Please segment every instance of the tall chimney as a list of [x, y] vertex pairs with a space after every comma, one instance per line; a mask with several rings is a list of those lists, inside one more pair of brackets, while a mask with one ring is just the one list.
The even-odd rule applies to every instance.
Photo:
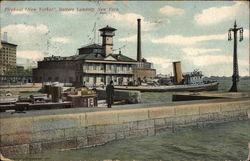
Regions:
[[140, 62], [141, 60], [141, 19], [137, 19], [138, 24], [137, 39], [137, 61]]
[[7, 32], [4, 32], [3, 39], [6, 43], [8, 41], [7, 36]]

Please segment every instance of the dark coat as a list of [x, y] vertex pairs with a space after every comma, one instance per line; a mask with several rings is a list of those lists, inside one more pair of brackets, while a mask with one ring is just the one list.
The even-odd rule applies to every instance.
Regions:
[[109, 85], [106, 86], [106, 103], [109, 104], [113, 104], [114, 100], [113, 97], [114, 99], [114, 86], [109, 84]]

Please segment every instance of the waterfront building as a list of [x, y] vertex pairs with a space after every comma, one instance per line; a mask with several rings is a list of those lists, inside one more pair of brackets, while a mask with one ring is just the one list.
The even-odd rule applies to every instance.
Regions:
[[100, 36], [102, 36], [102, 44], [92, 44], [86, 45], [78, 49], [78, 55], [71, 56], [67, 57], [53, 56], [49, 57], [45, 57], [43, 61], [38, 61], [38, 67], [35, 69], [33, 69], [33, 81], [38, 83], [47, 82], [52, 82], [71, 83], [76, 85], [97, 86], [103, 86], [108, 84], [112, 79], [115, 85], [129, 85], [134, 84], [138, 85], [142, 82], [146, 82], [155, 78], [156, 74], [156, 70], [152, 68], [152, 63], [148, 62], [145, 58], [142, 58], [141, 49], [141, 38], [140, 19], [138, 19], [137, 57], [137, 61], [131, 58], [126, 56], [120, 51], [117, 53], [113, 53], [113, 38], [115, 34], [116, 29], [109, 26], [99, 29], [100, 33]]
[[96, 44], [92, 44], [84, 46], [78, 49], [78, 55], [71, 56], [67, 57], [53, 56], [49, 57], [45, 57], [43, 61], [38, 61], [38, 67], [33, 70], [33, 82], [51, 82], [55, 81], [65, 83], [69, 83], [90, 86], [99, 86], [106, 85], [112, 80], [114, 81], [114, 85], [126, 85], [134, 81], [133, 75], [133, 69], [138, 63], [137, 61], [131, 58], [124, 55], [120, 52], [115, 54], [113, 52], [113, 37], [115, 34], [115, 29], [109, 26], [107, 26], [99, 30], [102, 37], [102, 45]]
[[0, 75], [5, 75], [8, 70], [16, 66], [16, 51], [17, 45], [15, 44], [10, 43], [6, 41], [1, 41], [0, 52]]

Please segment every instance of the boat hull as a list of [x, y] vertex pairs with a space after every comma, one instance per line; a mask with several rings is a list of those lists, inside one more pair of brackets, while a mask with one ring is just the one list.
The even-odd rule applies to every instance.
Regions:
[[124, 90], [137, 90], [143, 92], [156, 92], [179, 91], [211, 91], [218, 90], [218, 86], [219, 84], [218, 82], [214, 82], [212, 83], [197, 85], [182, 85], [164, 86], [115, 86], [115, 89]]

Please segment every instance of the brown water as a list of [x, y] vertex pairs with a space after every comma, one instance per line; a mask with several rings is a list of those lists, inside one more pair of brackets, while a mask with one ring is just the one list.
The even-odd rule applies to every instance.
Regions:
[[214, 125], [206, 128], [198, 129], [181, 130], [174, 133], [171, 132], [167, 133], [161, 133], [160, 135], [154, 136], [137, 137], [108, 143], [102, 146], [92, 148], [59, 152], [50, 152], [42, 154], [19, 156], [12, 159], [28, 161], [35, 160], [42, 161], [40, 160], [55, 161], [69, 161], [92, 160], [103, 160], [107, 159], [114, 160], [246, 160], [248, 156], [248, 144], [250, 141], [250, 120], [245, 121], [240, 121]]

